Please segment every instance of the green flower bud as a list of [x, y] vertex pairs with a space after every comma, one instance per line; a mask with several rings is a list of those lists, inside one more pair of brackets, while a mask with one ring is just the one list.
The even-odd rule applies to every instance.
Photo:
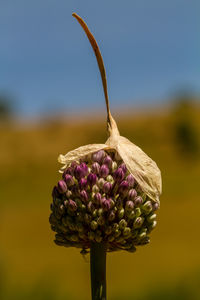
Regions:
[[116, 162], [114, 161], [113, 160], [112, 167], [112, 172], [114, 172], [117, 168], [118, 167]]
[[129, 246], [127, 250], [128, 251], [132, 253], [136, 251], [136, 249], [134, 245], [131, 245], [129, 249]]
[[78, 198], [77, 198], [74, 200], [78, 208], [81, 208], [82, 206], [82, 201]]
[[62, 241], [60, 242], [65, 241], [65, 239], [63, 235], [61, 234], [56, 234], [55, 237], [57, 241]]
[[123, 235], [126, 236], [126, 237], [131, 235], [131, 229], [129, 227], [125, 227], [123, 231]]
[[54, 213], [57, 220], [60, 220], [62, 217], [62, 215], [57, 211], [54, 212]]
[[144, 219], [141, 217], [137, 217], [134, 222], [133, 224], [134, 228], [140, 228], [142, 226]]
[[78, 211], [76, 218], [77, 222], [83, 222], [84, 218], [84, 217], [83, 213], [79, 212]]
[[83, 232], [84, 231], [84, 227], [83, 227], [82, 223], [77, 223], [76, 226], [77, 231], [79, 232]]
[[138, 217], [141, 215], [141, 211], [139, 207], [137, 207], [136, 209], [135, 207], [134, 213], [135, 211], [135, 216]]
[[58, 210], [59, 214], [63, 215], [65, 212], [65, 207], [62, 203], [58, 208]]
[[54, 204], [57, 208], [60, 204], [61, 206], [62, 201], [58, 198], [54, 198], [53, 201]]
[[96, 209], [95, 208], [92, 214], [93, 218], [96, 218], [98, 214], [98, 210]]
[[98, 193], [99, 191], [99, 187], [95, 184], [94, 186], [93, 184], [92, 191], [94, 193]]
[[109, 235], [108, 237], [108, 241], [111, 242], [113, 242], [115, 238], [113, 235]]
[[147, 221], [150, 223], [152, 223], [156, 218], [156, 214], [151, 214], [147, 217]]
[[145, 202], [142, 206], [143, 207], [141, 207], [144, 212], [149, 213], [152, 211], [152, 205], [151, 201], [149, 201]]
[[61, 224], [62, 225], [59, 225], [57, 226], [59, 230], [63, 233], [65, 233], [69, 232], [68, 228], [65, 226]]
[[83, 212], [87, 211], [86, 210], [86, 205], [84, 204], [82, 204], [80, 210]]
[[130, 220], [134, 219], [135, 215], [135, 212], [133, 211], [129, 212], [127, 212], [127, 216]]
[[119, 223], [119, 229], [123, 230], [121, 229], [124, 229], [127, 225], [127, 221], [126, 223], [125, 219], [121, 219]]
[[98, 216], [102, 216], [103, 214], [103, 209], [101, 208], [99, 209], [98, 210]]
[[134, 227], [131, 231], [131, 236], [133, 239], [137, 237], [136, 236], [138, 235], [138, 230], [134, 230], [136, 229]]
[[100, 243], [102, 240], [102, 236], [96, 235], [95, 234], [95, 239], [97, 243]]
[[123, 207], [123, 200], [122, 199], [118, 199], [116, 202], [116, 206], [118, 209], [122, 209]]
[[103, 178], [101, 178], [99, 179], [97, 184], [100, 189], [102, 189], [104, 185], [105, 181]]
[[86, 236], [85, 232], [79, 232], [78, 234], [79, 238], [82, 238], [80, 239], [86, 240], [87, 238], [87, 234]]
[[67, 209], [68, 205], [69, 200], [65, 200], [64, 203], [64, 205]]
[[114, 235], [115, 237], [119, 237], [121, 235], [121, 231], [117, 229], [116, 231], [115, 229]]
[[72, 192], [69, 190], [68, 189], [66, 193], [65, 193], [67, 198], [69, 199], [72, 195]]
[[88, 211], [92, 213], [95, 209], [95, 208], [92, 202], [90, 201], [87, 206], [88, 210]]
[[114, 181], [113, 177], [110, 175], [109, 174], [106, 178], [106, 182], [107, 181], [111, 183], [115, 182]]
[[78, 235], [74, 234], [72, 236], [71, 234], [70, 240], [74, 242], [78, 242], [79, 240], [79, 239]]
[[54, 214], [52, 212], [49, 218], [49, 221], [51, 225], [56, 225], [57, 224], [57, 220]]
[[88, 236], [89, 240], [94, 240], [95, 238], [95, 233], [93, 231], [89, 231], [91, 232], [88, 232]]
[[101, 230], [97, 230], [96, 229], [95, 234], [101, 236]]
[[149, 231], [153, 230], [156, 226], [157, 225], [157, 221], [155, 219], [148, 227]]
[[88, 224], [91, 224], [89, 223], [93, 220], [92, 219], [91, 215], [90, 215], [86, 213], [84, 217], [85, 222]]
[[90, 226], [92, 230], [96, 230], [97, 226], [98, 228], [98, 223], [97, 222], [93, 220], [90, 225]]
[[119, 224], [115, 223], [114, 223], [112, 227], [113, 229], [113, 231], [115, 231], [119, 229]]
[[123, 218], [124, 214], [124, 209], [123, 208], [119, 210], [118, 213], [118, 218], [121, 219]]
[[72, 223], [68, 225], [69, 229], [72, 231], [76, 231], [76, 225], [73, 223]]
[[99, 218], [98, 216], [97, 223], [101, 226], [105, 224], [105, 218], [103, 216], [100, 216]]
[[110, 235], [112, 232], [112, 227], [111, 226], [107, 226], [105, 230], [105, 234], [108, 235]]
[[116, 242], [121, 244], [126, 243], [126, 242], [123, 236], [119, 236], [121, 237], [116, 238]]
[[147, 229], [145, 228], [143, 229], [139, 232], [138, 238], [141, 239], [145, 238], [147, 233]]

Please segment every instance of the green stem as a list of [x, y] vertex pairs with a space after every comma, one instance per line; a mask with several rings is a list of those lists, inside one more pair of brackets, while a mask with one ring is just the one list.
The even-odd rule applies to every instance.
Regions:
[[91, 280], [91, 284], [92, 300], [106, 300], [106, 243], [102, 242], [103, 243], [93, 243], [91, 244], [90, 255], [90, 262]]

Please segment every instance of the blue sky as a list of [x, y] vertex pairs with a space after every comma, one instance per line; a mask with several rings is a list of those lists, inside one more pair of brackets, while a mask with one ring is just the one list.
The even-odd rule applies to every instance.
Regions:
[[0, 94], [10, 94], [15, 98], [18, 106], [18, 113], [24, 116], [36, 116], [47, 112], [62, 111], [69, 113], [104, 108], [103, 92], [95, 58], [90, 45], [80, 26], [75, 19], [71, 16], [72, 12], [78, 13], [87, 23], [96, 38], [102, 53], [107, 73], [109, 94], [112, 107], [119, 107], [149, 105], [166, 100], [176, 89], [189, 88], [193, 89], [195, 93], [200, 93], [200, 2], [193, 0], [129, 0], [120, 1], [114, 0], [89, 1], [77, 0], [0, 0]]

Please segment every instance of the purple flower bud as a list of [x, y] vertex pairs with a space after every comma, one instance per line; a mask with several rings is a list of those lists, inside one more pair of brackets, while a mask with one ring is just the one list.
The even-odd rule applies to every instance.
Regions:
[[73, 168], [73, 169], [79, 164], [75, 161], [74, 160], [71, 164], [71, 168]]
[[61, 193], [65, 193], [67, 190], [67, 186], [65, 182], [66, 181], [61, 180], [58, 182], [58, 186], [57, 187], [59, 192]]
[[74, 175], [74, 169], [72, 167], [68, 167], [63, 173], [63, 180], [66, 174], [68, 174], [72, 176]]
[[124, 179], [124, 173], [122, 169], [123, 168], [119, 168], [114, 172], [113, 176], [115, 180], [115, 181], [119, 183], [120, 182]]
[[107, 211], [110, 210], [111, 207], [111, 203], [110, 199], [103, 198], [102, 201], [102, 206], [103, 210]]
[[87, 179], [83, 178], [82, 177], [79, 181], [79, 188], [82, 190], [86, 188], [87, 184]]
[[103, 164], [107, 165], [109, 168], [112, 166], [112, 160], [110, 156], [108, 155], [106, 156], [105, 156], [103, 160]]
[[86, 191], [84, 190], [83, 189], [80, 193], [81, 199], [85, 202], [89, 201], [88, 200], [88, 195]]
[[134, 202], [136, 206], [140, 206], [143, 202], [143, 200], [141, 196], [137, 196], [134, 201]]
[[101, 201], [101, 194], [99, 192], [95, 194], [94, 199], [95, 203], [99, 205], [100, 205]]
[[82, 165], [77, 165], [79, 166], [76, 166], [74, 170], [74, 174], [77, 179], [79, 179], [83, 177], [85, 177], [85, 170], [80, 166]]
[[126, 210], [130, 211], [133, 210], [134, 206], [134, 203], [133, 202], [129, 200], [129, 201], [126, 202]]
[[91, 169], [92, 167], [92, 172], [96, 174], [99, 174], [100, 168], [100, 167], [99, 163], [95, 162], [93, 163]]
[[124, 174], [127, 172], [127, 168], [125, 164], [123, 163], [118, 167], [121, 168], [123, 170]]
[[130, 200], [134, 200], [137, 195], [137, 193], [135, 189], [131, 189], [130, 191], [129, 189], [128, 198]]
[[91, 186], [95, 185], [96, 183], [97, 178], [96, 174], [90, 173], [87, 177], [88, 184]]
[[110, 192], [112, 188], [112, 184], [109, 182], [105, 182], [103, 186], [103, 189], [104, 193], [109, 193]]
[[155, 211], [158, 210], [159, 206], [160, 205], [156, 202], [152, 204], [152, 208], [154, 212]]
[[135, 182], [135, 180], [132, 174], [129, 174], [126, 178], [127, 181], [129, 185], [129, 187], [133, 187]]
[[104, 178], [108, 176], [109, 172], [109, 168], [104, 164], [103, 164], [100, 169], [100, 176]]
[[86, 164], [87, 163], [82, 162], [84, 163], [81, 163], [80, 165], [83, 171], [83, 177], [85, 177], [88, 173], [88, 168]]
[[71, 209], [69, 210], [76, 211], [77, 210], [77, 206], [76, 202], [70, 199], [68, 202], [68, 207]]
[[73, 185], [71, 189], [73, 195], [77, 195], [77, 197], [79, 193], [79, 189], [77, 185]]
[[102, 159], [104, 158], [105, 154], [104, 150], [101, 150], [92, 154], [92, 160], [95, 162], [101, 163]]
[[68, 174], [67, 173], [64, 177], [65, 183], [66, 181], [67, 186], [71, 186], [74, 185], [74, 180], [72, 176]]
[[57, 186], [54, 186], [53, 190], [52, 191], [52, 197], [55, 198], [59, 196], [59, 192], [57, 188]]
[[125, 195], [127, 193], [128, 193], [129, 186], [128, 182], [124, 180], [124, 181], [121, 182], [119, 186], [119, 193]]

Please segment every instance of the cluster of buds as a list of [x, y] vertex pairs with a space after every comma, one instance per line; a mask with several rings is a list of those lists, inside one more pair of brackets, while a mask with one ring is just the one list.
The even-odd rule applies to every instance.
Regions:
[[113, 251], [123, 249], [132, 252], [136, 250], [135, 246], [147, 244], [149, 241], [149, 234], [156, 225], [156, 216], [155, 211], [159, 208], [159, 204], [148, 197], [142, 190], [140, 186], [134, 177], [128, 170], [121, 158], [116, 151], [100, 150], [76, 161], [71, 162], [63, 171], [62, 178], [54, 188], [52, 193], [53, 201], [51, 204], [51, 209], [50, 222], [52, 230], [56, 232], [55, 239], [55, 244], [67, 247], [73, 246], [84, 249], [90, 248], [91, 242], [106, 242], [108, 251]]

